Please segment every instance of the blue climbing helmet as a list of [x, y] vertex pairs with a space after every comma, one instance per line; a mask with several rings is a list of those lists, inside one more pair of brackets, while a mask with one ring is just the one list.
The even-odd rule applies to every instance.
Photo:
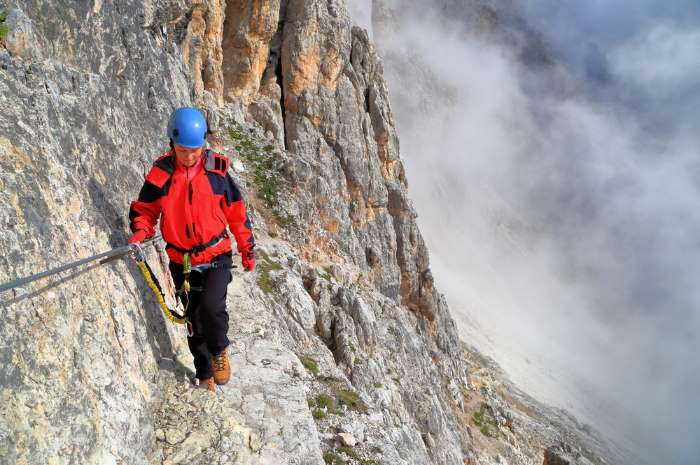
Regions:
[[205, 138], [207, 131], [207, 125], [205, 120], [200, 111], [195, 108], [189, 107], [185, 107], [177, 109], [173, 112], [169, 120], [167, 131], [169, 138], [177, 145], [189, 148], [199, 148], [205, 145]]

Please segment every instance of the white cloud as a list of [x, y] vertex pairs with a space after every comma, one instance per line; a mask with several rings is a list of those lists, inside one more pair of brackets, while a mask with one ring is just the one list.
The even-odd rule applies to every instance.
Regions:
[[[381, 46], [410, 187], [440, 289], [445, 292], [466, 339], [483, 344], [519, 383], [546, 401], [558, 403], [611, 434], [621, 430], [636, 441], [638, 452], [661, 455], [668, 464], [691, 465], [700, 452], [694, 433], [700, 429], [697, 398], [700, 376], [692, 367], [699, 357], [700, 297], [700, 197], [699, 116], [700, 57], [699, 30], [664, 20], [658, 24], [643, 20], [643, 9], [635, 10], [635, 24], [648, 24], [643, 32], [608, 41], [608, 60], [614, 80], [598, 99], [531, 92], [524, 79], [557, 80], [553, 77], [523, 71], [513, 52], [457, 32], [423, 13], [413, 15]], [[606, 9], [597, 1], [583, 18], [604, 17]]]
[[686, 92], [694, 87], [696, 92], [700, 79], [700, 29], [679, 26], [671, 21], [656, 24], [633, 39], [618, 46], [610, 56], [613, 70], [620, 80], [629, 81], [655, 95], [682, 92]]
[[347, 0], [347, 7], [351, 16], [357, 25], [367, 30], [372, 38], [371, 12], [372, 10], [372, 0]]

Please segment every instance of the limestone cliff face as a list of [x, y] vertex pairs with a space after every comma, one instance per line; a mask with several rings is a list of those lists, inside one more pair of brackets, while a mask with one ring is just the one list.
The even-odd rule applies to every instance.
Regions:
[[187, 37], [180, 46], [195, 80], [198, 96], [207, 89], [217, 102], [227, 101], [238, 105], [286, 147], [290, 154], [309, 159], [310, 167], [295, 160], [290, 179], [304, 194], [299, 200], [304, 222], [309, 225], [308, 243], [329, 251], [336, 247], [356, 265], [372, 275], [373, 281], [388, 297], [401, 297], [403, 302], [430, 319], [434, 317], [438, 300], [434, 295], [425, 247], [413, 221], [415, 214], [406, 195], [406, 180], [398, 153], [398, 144], [380, 62], [364, 31], [353, 27], [342, 4], [301, 1], [256, 1], [230, 1], [226, 6], [226, 19], [221, 29], [221, 2], [209, 2], [193, 6]]
[[[163, 135], [169, 113], [178, 106], [195, 103], [207, 113], [213, 147], [230, 155], [252, 212], [261, 251], [259, 269], [253, 274], [235, 273], [229, 292], [234, 379], [214, 396], [190, 389], [191, 364], [183, 333], [163, 318], [135, 266], [123, 259], [2, 295], [0, 398], [5, 406], [0, 416], [0, 456], [9, 463], [217, 463], [312, 464], [333, 463], [439, 464], [492, 463], [494, 454], [477, 450], [470, 425], [483, 385], [470, 382], [468, 363], [444, 301], [433, 285], [426, 249], [415, 221], [379, 57], [364, 31], [353, 26], [341, 0], [248, 0], [64, 2], [14, 1], [7, 22], [9, 34], [0, 47], [0, 193], [0, 283], [126, 243], [126, 213], [153, 158], [168, 147]], [[498, 456], [516, 463], [541, 463], [544, 446], [525, 444], [526, 419], [511, 415], [492, 395], [483, 402], [503, 444]], [[167, 282], [167, 261], [161, 245], [147, 252], [162, 282]], [[350, 432], [358, 443], [350, 452], [336, 447], [336, 432]], [[552, 442], [560, 436], [541, 427], [540, 437]]]
[[[3, 110], [0, 119], [0, 281], [6, 281], [123, 244], [127, 237], [124, 209], [141, 182], [143, 166], [162, 145], [153, 135], [162, 132], [162, 123], [173, 106], [189, 98], [191, 85], [183, 63], [158, 45], [147, 27], [155, 4], [140, 2], [91, 3], [15, 2], [6, 23], [10, 31], [0, 52], [0, 93]], [[172, 354], [180, 339], [170, 338], [163, 322], [142, 311], [146, 304], [134, 286], [134, 272], [122, 263], [99, 268], [1, 309], [2, 368], [0, 372], [0, 396], [5, 406], [0, 419], [0, 453], [3, 463], [106, 463], [117, 449], [126, 463], [142, 463], [143, 438], [152, 436], [150, 404], [159, 398], [159, 386], [153, 381], [161, 354]], [[24, 290], [31, 293], [48, 283]], [[0, 297], [5, 302], [13, 297], [12, 293]]]

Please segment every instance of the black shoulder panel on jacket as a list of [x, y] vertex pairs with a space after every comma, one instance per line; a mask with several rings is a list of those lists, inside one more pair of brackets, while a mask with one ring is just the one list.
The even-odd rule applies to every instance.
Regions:
[[225, 176], [210, 172], [206, 173], [213, 191], [217, 195], [222, 195], [226, 200], [226, 206], [236, 201], [242, 200], [242, 196], [233, 178], [228, 174]]
[[161, 157], [154, 162], [154, 166], [156, 166], [170, 174], [173, 174], [175, 170], [175, 158], [172, 154]]
[[171, 183], [171, 179], [168, 179], [161, 189], [160, 188], [148, 181], [145, 181], [139, 193], [138, 200], [140, 202], [151, 203], [159, 199], [167, 194], [169, 190]]
[[159, 199], [162, 195], [162, 189], [148, 181], [145, 181], [139, 193], [138, 197], [138, 201], [147, 203], [151, 203]]

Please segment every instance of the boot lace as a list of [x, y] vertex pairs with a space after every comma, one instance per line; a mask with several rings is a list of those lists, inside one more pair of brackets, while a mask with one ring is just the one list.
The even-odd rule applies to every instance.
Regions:
[[224, 352], [223, 352], [215, 356], [214, 357], [214, 363], [216, 371], [224, 371], [226, 368], [227, 363], [226, 357]]

